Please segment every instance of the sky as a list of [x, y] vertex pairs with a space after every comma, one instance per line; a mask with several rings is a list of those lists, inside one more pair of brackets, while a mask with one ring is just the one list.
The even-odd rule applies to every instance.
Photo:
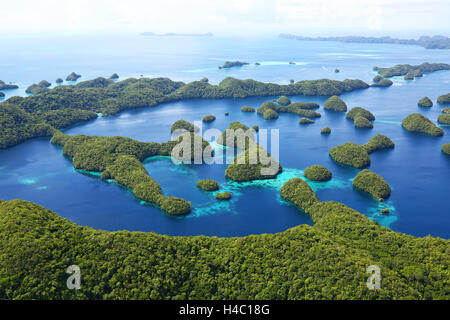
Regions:
[[308, 36], [347, 35], [385, 35], [411, 37], [439, 34], [450, 36], [450, 0], [224, 0], [45, 0], [1, 0], [2, 16], [0, 20], [0, 34], [91, 34], [156, 32], [197, 33], [212, 32], [217, 35], [269, 35], [281, 33], [290, 33]]

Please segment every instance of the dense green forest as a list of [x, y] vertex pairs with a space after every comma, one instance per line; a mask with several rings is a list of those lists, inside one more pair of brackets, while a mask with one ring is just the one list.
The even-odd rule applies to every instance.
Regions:
[[446, 70], [450, 70], [450, 65], [443, 63], [428, 63], [426, 62], [419, 65], [400, 64], [390, 67], [384, 68], [378, 67], [374, 67], [374, 70], [378, 72], [380, 76], [387, 78], [397, 76], [407, 76], [405, 80], [410, 80], [415, 78], [413, 77], [421, 77], [423, 73], [429, 73], [437, 71]]
[[422, 133], [427, 134], [433, 136], [440, 136], [444, 135], [443, 129], [437, 126], [430, 120], [426, 117], [418, 113], [414, 113], [409, 115], [402, 120], [402, 125], [405, 129], [409, 131]]
[[[141, 162], [148, 157], [159, 155], [171, 156], [175, 146], [182, 141], [189, 140], [190, 155], [184, 153], [182, 149], [178, 155], [176, 151], [174, 156], [184, 160], [191, 160], [198, 156], [198, 152], [202, 156], [208, 152], [212, 156], [212, 148], [203, 138], [191, 132], [187, 132], [170, 141], [163, 143], [141, 142], [122, 137], [99, 137], [82, 135], [68, 136], [56, 130], [51, 142], [54, 144], [63, 146], [63, 154], [71, 158], [75, 168], [80, 170], [100, 172], [102, 179], [113, 179], [119, 184], [130, 188], [134, 195], [141, 200], [158, 205], [163, 210], [172, 215], [182, 215], [190, 212], [190, 202], [183, 199], [164, 195], [160, 186], [155, 180], [150, 177]], [[198, 151], [195, 145], [196, 141], [199, 146]]]
[[[288, 181], [281, 190], [282, 197], [296, 205], [312, 217], [315, 226], [301, 225], [276, 234], [265, 234], [234, 238], [223, 238], [199, 236], [189, 237], [173, 237], [151, 233], [122, 231], [110, 232], [79, 226], [36, 204], [19, 200], [0, 202], [0, 299], [450, 299], [450, 251], [449, 240], [430, 237], [418, 238], [391, 231], [341, 203], [333, 202], [320, 202], [308, 184], [298, 177]], [[366, 268], [374, 264], [381, 268], [381, 290], [369, 290], [366, 285], [367, 277]], [[66, 268], [74, 264], [81, 268], [81, 289], [68, 290]]]
[[[184, 99], [199, 98], [243, 98], [253, 96], [310, 95], [332, 95], [355, 90], [368, 88], [367, 84], [360, 80], [349, 80], [339, 81], [323, 79], [321, 80], [301, 81], [288, 85], [280, 85], [272, 83], [265, 83], [253, 80], [240, 80], [232, 78], [226, 78], [216, 86], [204, 81], [196, 81], [189, 83], [178, 82], [165, 78], [154, 78], [128, 79], [118, 82], [103, 78], [97, 78], [92, 80], [81, 82], [75, 85], [62, 85], [49, 89], [43, 85], [35, 85], [38, 95], [26, 97], [13, 97], [0, 104], [0, 113], [10, 114], [10, 122], [0, 121], [0, 148], [6, 148], [22, 142], [27, 139], [44, 135], [50, 136], [54, 129], [60, 129], [78, 122], [93, 119], [98, 114], [105, 116], [111, 115], [127, 109], [142, 107], [152, 107], [162, 103]], [[314, 111], [304, 110], [295, 105], [300, 115], [307, 116], [315, 116]], [[23, 129], [28, 126], [30, 130]]]

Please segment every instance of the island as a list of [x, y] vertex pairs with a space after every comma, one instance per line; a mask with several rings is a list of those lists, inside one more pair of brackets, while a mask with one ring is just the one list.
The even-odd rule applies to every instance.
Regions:
[[0, 90], [8, 90], [17, 89], [20, 88], [16, 85], [10, 84], [6, 84], [4, 81], [0, 80]]
[[386, 182], [383, 177], [367, 169], [364, 169], [357, 174], [353, 181], [353, 187], [359, 190], [366, 192], [370, 194], [381, 201], [384, 199], [388, 198], [391, 192], [391, 188]]
[[346, 114], [346, 118], [349, 119], [355, 120], [355, 118], [359, 116], [371, 121], [375, 120], [375, 116], [369, 111], [361, 107], [354, 107]]
[[433, 105], [433, 103], [430, 98], [426, 97], [423, 98], [418, 101], [418, 106], [423, 107], [432, 107]]
[[63, 79], [61, 78], [57, 78], [55, 81], [55, 83], [59, 84], [63, 83]]
[[444, 114], [439, 115], [438, 119], [438, 123], [448, 125], [450, 125], [450, 114], [448, 114], [444, 113]]
[[372, 129], [373, 127], [373, 123], [366, 118], [362, 116], [358, 115], [354, 117], [354, 126], [358, 128], [368, 128]]
[[450, 143], [449, 143], [442, 145], [442, 149], [441, 147], [442, 152], [448, 155], [450, 155]]
[[306, 168], [304, 172], [304, 176], [310, 180], [313, 181], [327, 181], [331, 180], [332, 176], [332, 174], [330, 170], [325, 167], [318, 165], [313, 165], [311, 166]]
[[212, 122], [217, 118], [213, 115], [205, 115], [202, 119], [203, 122], [208, 123]]
[[[307, 80], [299, 81], [292, 85], [282, 85], [260, 82], [253, 80], [240, 80], [227, 77], [216, 86], [202, 81], [195, 81], [188, 83], [173, 81], [167, 78], [131, 78], [116, 82], [100, 77], [95, 79], [53, 88], [36, 88], [46, 92], [26, 97], [13, 97], [4, 102], [0, 103], [0, 113], [12, 111], [10, 106], [14, 106], [12, 113], [25, 115], [18, 118], [13, 116], [9, 122], [0, 122], [0, 148], [6, 148], [23, 142], [28, 139], [41, 136], [46, 133], [51, 136], [52, 129], [60, 129], [90, 118], [92, 114], [113, 115], [125, 110], [143, 107], [154, 107], [162, 103], [187, 99], [202, 99], [241, 98], [261, 96], [330, 95], [369, 88], [368, 84], [360, 80]], [[292, 112], [304, 117], [320, 117], [320, 113], [303, 108], [319, 106], [316, 104], [294, 102], [281, 110]], [[45, 119], [51, 119], [55, 127], [47, 123]], [[84, 117], [89, 114], [88, 118]]]
[[216, 193], [216, 196], [215, 196], [217, 200], [230, 200], [231, 198], [231, 193], [229, 192], [223, 192], [221, 193]]
[[446, 107], [441, 110], [443, 113], [450, 114], [450, 107]]
[[413, 80], [417, 77], [423, 77], [421, 70], [418, 69], [414, 70], [408, 71], [404, 77], [404, 80]]
[[201, 189], [205, 191], [215, 191], [219, 189], [219, 185], [215, 180], [209, 179], [205, 179], [207, 180], [200, 180], [197, 182], [197, 186]]
[[119, 75], [117, 73], [113, 73], [110, 77], [109, 79], [114, 80], [115, 80], [119, 79]]
[[243, 106], [241, 109], [242, 112], [255, 112], [255, 109], [253, 107], [249, 106]]
[[339, 73], [340, 71], [337, 67], [334, 71], [335, 73]]
[[314, 120], [306, 118], [302, 118], [299, 120], [299, 124], [311, 124], [315, 122]]
[[377, 134], [369, 140], [367, 144], [361, 145], [367, 152], [369, 154], [379, 150], [391, 149], [395, 147], [394, 143], [391, 139], [386, 136], [381, 134]]
[[165, 33], [145, 32], [140, 33], [141, 36], [149, 36], [168, 37], [176, 36], [183, 37], [209, 37], [213, 36], [213, 33], [209, 32], [205, 33], [171, 33], [173, 32]]
[[418, 113], [414, 113], [409, 115], [402, 120], [402, 126], [407, 130], [413, 132], [417, 132], [427, 134], [433, 136], [442, 136], [444, 133], [443, 129], [437, 126], [430, 120], [424, 116]]
[[181, 131], [196, 132], [200, 131], [198, 130], [200, 129], [193, 124], [187, 121], [183, 120], [178, 120], [174, 122], [171, 127], [171, 133], [172, 133], [178, 130]]
[[444, 104], [450, 104], [450, 93], [442, 95], [440, 95], [437, 100], [439, 102], [437, 103]]
[[384, 78], [379, 75], [377, 75], [371, 80], [375, 83], [377, 83], [383, 79]]
[[366, 167], [370, 165], [371, 161], [370, 157], [365, 148], [354, 143], [350, 142], [334, 147], [329, 150], [329, 154], [333, 160], [341, 164], [354, 167], [359, 169]]
[[28, 87], [25, 91], [26, 93], [35, 95], [47, 92], [49, 89], [44, 85], [36, 84], [32, 84], [32, 85]]
[[417, 39], [400, 39], [392, 38], [388, 36], [380, 37], [350, 36], [330, 37], [308, 37], [290, 34], [283, 34], [283, 33], [279, 35], [280, 38], [301, 40], [304, 41], [336, 41], [350, 43], [385, 43], [407, 45], [418, 45], [423, 47], [426, 49], [450, 49], [450, 38], [443, 36], [438, 35], [432, 36], [421, 36]]
[[378, 67], [374, 67], [381, 77], [388, 78], [396, 76], [404, 76], [408, 75], [408, 78], [421, 77], [425, 73], [429, 73], [444, 70], [450, 70], [450, 65], [445, 63], [430, 63], [426, 62], [419, 65], [399, 64], [395, 65], [391, 67], [384, 68]]
[[327, 110], [337, 111], [342, 112], [346, 112], [347, 110], [347, 106], [345, 103], [342, 99], [335, 95], [334, 95], [329, 98], [328, 98], [324, 104], [324, 109]]
[[73, 72], [66, 77], [66, 81], [71, 81], [73, 82], [78, 80], [81, 76], [82, 75], [77, 74], [74, 72]]
[[[74, 136], [68, 136], [56, 130], [51, 140], [52, 143], [63, 147], [63, 154], [71, 158], [75, 169], [97, 172], [101, 172], [101, 180], [113, 179], [119, 184], [130, 188], [136, 197], [147, 202], [156, 204], [167, 213], [173, 215], [183, 215], [190, 212], [190, 202], [180, 198], [163, 195], [160, 185], [150, 177], [141, 162], [148, 157], [159, 155], [171, 156], [174, 147], [184, 139], [191, 139], [192, 148], [194, 148], [195, 133], [187, 132], [173, 140], [164, 143], [140, 142], [129, 138], [119, 137], [99, 137], [82, 135]], [[211, 145], [199, 136], [203, 152], [208, 148], [212, 152]], [[191, 159], [194, 159], [194, 152], [191, 152]], [[179, 154], [181, 160], [185, 155]]]
[[238, 67], [242, 66], [247, 65], [250, 63], [238, 61], [229, 62], [231, 61], [226, 61], [223, 65], [218, 67], [220, 69], [225, 69], [234, 67]]
[[305, 212], [313, 205], [319, 201], [315, 193], [309, 185], [303, 179], [299, 178], [290, 178], [282, 187], [280, 191], [281, 197], [287, 201], [291, 202], [297, 206], [300, 209]]
[[285, 96], [281, 96], [281, 97], [277, 99], [277, 102], [281, 105], [285, 106], [290, 104], [291, 102], [291, 100], [287, 97]]
[[267, 151], [254, 140], [254, 135], [255, 131], [250, 129], [238, 121], [230, 123], [229, 128], [222, 133], [217, 139], [217, 143], [231, 147], [238, 148], [244, 150], [236, 156], [232, 164], [229, 165], [225, 171], [225, 175], [228, 179], [239, 182], [247, 181], [271, 179], [275, 178], [282, 170], [282, 167], [279, 162], [270, 156]]
[[265, 110], [263, 114], [264, 119], [266, 120], [270, 120], [277, 119], [279, 115], [278, 114], [277, 112], [272, 109], [268, 108], [270, 109]]
[[388, 87], [393, 85], [393, 81], [392, 81], [388, 79], [382, 78], [382, 79], [375, 83], [371, 84], [371, 87]]
[[323, 128], [322, 128], [320, 132], [321, 134], [325, 134], [327, 135], [331, 133], [331, 128], [329, 127], [325, 127]]
[[4, 98], [5, 96], [6, 95], [2, 92], [0, 92], [0, 98]]
[[51, 83], [45, 80], [43, 80], [39, 82], [38, 85], [38, 86], [45, 87], [47, 88], [51, 86]]

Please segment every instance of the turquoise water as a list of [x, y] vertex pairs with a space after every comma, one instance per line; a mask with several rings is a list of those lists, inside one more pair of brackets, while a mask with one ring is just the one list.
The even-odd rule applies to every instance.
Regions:
[[[243, 183], [230, 182], [223, 176], [227, 165], [176, 165], [167, 157], [148, 158], [144, 164], [150, 175], [160, 183], [165, 194], [182, 197], [192, 202], [192, 213], [185, 217], [170, 217], [155, 207], [138, 200], [125, 188], [100, 180], [97, 174], [74, 171], [71, 161], [63, 156], [60, 148], [50, 144], [49, 139], [39, 138], [0, 152], [0, 199], [20, 198], [38, 203], [81, 225], [110, 230], [141, 230], [173, 235], [198, 235], [237, 236], [281, 231], [299, 224], [313, 224], [309, 217], [280, 198], [279, 191], [284, 182], [293, 177], [303, 177], [303, 169], [312, 164], [323, 164], [333, 172], [333, 180], [323, 183], [310, 183], [320, 199], [340, 201], [394, 230], [420, 236], [429, 234], [450, 238], [450, 220], [449, 216], [450, 158], [440, 152], [441, 145], [450, 142], [448, 126], [443, 127], [446, 135], [437, 138], [406, 132], [400, 125], [402, 118], [413, 112], [420, 112], [435, 122], [442, 106], [436, 105], [429, 109], [417, 108], [417, 100], [428, 95], [434, 102], [439, 95], [450, 91], [450, 72], [437, 72], [412, 81], [395, 78], [391, 88], [372, 88], [342, 95], [349, 108], [356, 106], [367, 108], [377, 117], [372, 130], [358, 130], [344, 115], [317, 109], [322, 115], [313, 125], [303, 126], [298, 125], [299, 116], [282, 113], [276, 121], [267, 121], [258, 115], [239, 112], [243, 105], [257, 106], [273, 97], [260, 98], [180, 101], [149, 108], [132, 110], [113, 116], [100, 118], [66, 130], [67, 134], [114, 135], [127, 136], [138, 140], [161, 142], [170, 139], [170, 126], [175, 120], [199, 121], [206, 114], [216, 114], [216, 121], [203, 125], [203, 129], [214, 128], [224, 130], [231, 121], [240, 121], [248, 126], [257, 125], [261, 128], [280, 129], [280, 161], [285, 170], [276, 179]], [[45, 79], [50, 81], [74, 71], [83, 75], [80, 80], [117, 73], [122, 77], [137, 76], [166, 76], [175, 80], [192, 81], [206, 76], [215, 84], [227, 76], [283, 83], [294, 80], [328, 78], [333, 79], [358, 78], [369, 82], [374, 75], [372, 66], [389, 66], [397, 63], [450, 62], [449, 52], [428, 50], [419, 47], [379, 44], [352, 44], [328, 42], [308, 42], [274, 39], [164, 38], [131, 36], [113, 38], [79, 37], [68, 40], [56, 38], [3, 39], [1, 43], [10, 49], [0, 53], [1, 81], [18, 83], [22, 88], [5, 92], [7, 96], [22, 95], [27, 85]], [[358, 170], [336, 164], [328, 156], [329, 148], [348, 141], [362, 144], [378, 133], [385, 134], [396, 143], [395, 149], [372, 154], [371, 170], [381, 174], [392, 187], [392, 196], [381, 204], [366, 193], [353, 190], [351, 182]], [[231, 201], [215, 201], [215, 192], [203, 192], [196, 187], [197, 180], [211, 178], [220, 182], [221, 191], [231, 191]], [[237, 60], [262, 63], [221, 71], [216, 67], [227, 60]], [[316, 102], [322, 105], [326, 98], [297, 96], [291, 100]], [[330, 136], [319, 135], [320, 129], [329, 125], [333, 130]], [[385, 216], [380, 214], [381, 208], [389, 208], [392, 214]], [[339, 68], [341, 72], [334, 74], [334, 68]]]

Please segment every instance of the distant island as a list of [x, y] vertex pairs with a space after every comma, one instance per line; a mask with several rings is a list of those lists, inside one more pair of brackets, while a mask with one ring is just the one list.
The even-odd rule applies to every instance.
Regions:
[[241, 66], [245, 65], [249, 65], [249, 63], [245, 62], [237, 61], [229, 62], [231, 61], [226, 61], [223, 65], [218, 67], [219, 69], [223, 69], [228, 68]]
[[427, 49], [450, 49], [450, 38], [448, 37], [438, 35], [432, 36], [422, 36], [417, 39], [400, 39], [392, 38], [388, 36], [382, 37], [349, 36], [331, 37], [307, 37], [291, 34], [280, 34], [279, 36], [280, 38], [300, 40], [311, 41], [332, 41], [360, 43], [388, 43], [392, 44], [413, 45], [419, 45]]
[[142, 36], [175, 36], [194, 37], [210, 37], [214, 35], [210, 32], [204, 33], [164, 33], [160, 34], [152, 32], [143, 32], [139, 34]]

